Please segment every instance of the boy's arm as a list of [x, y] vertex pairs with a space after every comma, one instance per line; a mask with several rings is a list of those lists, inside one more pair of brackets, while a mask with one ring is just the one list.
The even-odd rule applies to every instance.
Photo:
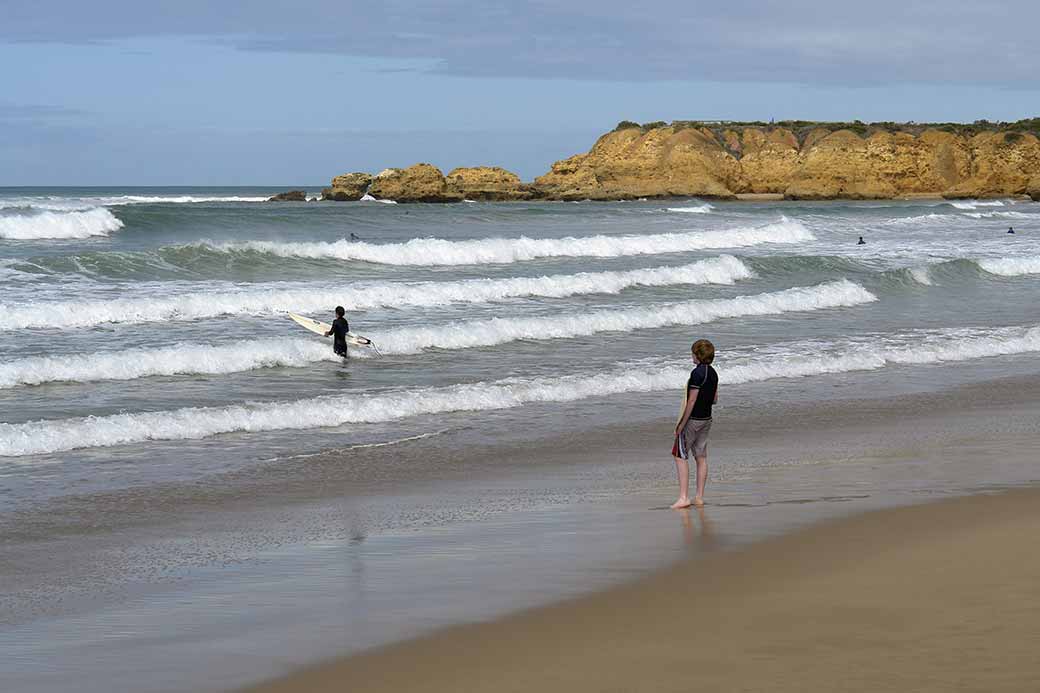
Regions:
[[688, 389], [687, 402], [683, 414], [676, 428], [675, 433], [677, 434], [682, 431], [691, 416], [693, 407], [695, 405], [699, 388], [694, 387]]

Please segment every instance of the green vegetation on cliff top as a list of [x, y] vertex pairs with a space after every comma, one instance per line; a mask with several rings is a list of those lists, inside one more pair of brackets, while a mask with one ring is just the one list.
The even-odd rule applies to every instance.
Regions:
[[937, 122], [931, 123], [906, 122], [902, 123], [889, 121], [865, 123], [859, 120], [848, 122], [811, 121], [803, 120], [761, 121], [677, 120], [670, 123], [658, 121], [641, 124], [631, 121], [620, 121], [614, 131], [632, 128], [638, 128], [644, 132], [663, 127], [670, 127], [676, 130], [695, 128], [705, 128], [719, 135], [724, 130], [748, 127], [765, 128], [782, 128], [792, 131], [800, 141], [810, 132], [818, 127], [830, 130], [849, 130], [863, 136], [879, 131], [890, 132], [906, 132], [917, 135], [929, 129], [935, 129], [963, 136], [971, 136], [986, 132], [1004, 132], [1016, 134], [1032, 133], [1040, 138], [1040, 118], [1030, 118], [1012, 122], [992, 122], [985, 120], [978, 120], [972, 123]]

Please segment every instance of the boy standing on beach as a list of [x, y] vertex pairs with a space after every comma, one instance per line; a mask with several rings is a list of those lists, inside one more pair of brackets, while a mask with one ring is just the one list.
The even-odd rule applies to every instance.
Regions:
[[[679, 499], [669, 507], [676, 509], [692, 506], [700, 507], [704, 505], [703, 498], [707, 477], [707, 443], [712, 421], [712, 407], [718, 397], [718, 375], [711, 365], [714, 359], [715, 349], [712, 343], [704, 338], [693, 343], [691, 350], [695, 367], [691, 372], [687, 385], [685, 405], [676, 427], [672, 453], [677, 469], [679, 484]], [[694, 456], [696, 464], [696, 494], [692, 501], [688, 497], [690, 455]]]

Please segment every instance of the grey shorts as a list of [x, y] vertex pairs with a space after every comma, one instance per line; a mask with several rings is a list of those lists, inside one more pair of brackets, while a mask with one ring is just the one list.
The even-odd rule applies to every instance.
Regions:
[[677, 447], [683, 460], [690, 457], [702, 457], [707, 455], [707, 444], [712, 422], [711, 419], [705, 420], [698, 420], [690, 419], [679, 436], [679, 443]]

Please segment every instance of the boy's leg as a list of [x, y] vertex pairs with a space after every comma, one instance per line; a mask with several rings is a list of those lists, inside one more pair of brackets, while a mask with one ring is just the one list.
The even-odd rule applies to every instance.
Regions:
[[689, 477], [689, 466], [688, 461], [679, 457], [673, 457], [677, 470], [679, 489], [679, 499], [669, 507], [673, 509], [685, 508], [691, 505], [688, 495]]
[[696, 492], [693, 504], [697, 506], [703, 505], [703, 497], [705, 489], [708, 472], [707, 455], [695, 456], [696, 468]]

